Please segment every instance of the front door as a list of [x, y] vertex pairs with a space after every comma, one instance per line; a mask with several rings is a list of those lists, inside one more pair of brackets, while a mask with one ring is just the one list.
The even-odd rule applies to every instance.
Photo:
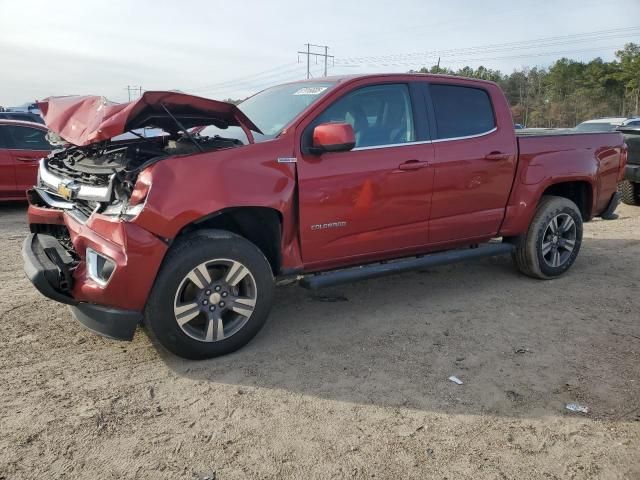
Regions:
[[303, 153], [298, 163], [300, 233], [302, 244], [302, 255], [306, 268], [311, 269], [367, 260], [393, 256], [428, 243], [428, 220], [433, 171], [429, 168], [433, 158], [433, 145], [426, 141], [420, 141], [422, 134], [418, 135], [409, 85], [397, 83], [360, 87], [339, 98], [312, 122], [308, 129], [322, 123], [334, 121], [348, 122], [353, 126], [356, 138], [356, 147], [350, 152], [327, 152], [319, 155]]

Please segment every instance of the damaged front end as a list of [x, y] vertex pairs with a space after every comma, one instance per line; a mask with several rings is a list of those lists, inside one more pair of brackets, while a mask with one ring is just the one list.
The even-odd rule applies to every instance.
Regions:
[[219, 137], [207, 137], [176, 135], [167, 134], [155, 137], [111, 142], [102, 142], [84, 147], [71, 146], [64, 149], [55, 151], [46, 158], [41, 160], [38, 173], [38, 182], [31, 197], [37, 203], [64, 210], [83, 223], [95, 212], [130, 220], [140, 213], [151, 186], [147, 178], [140, 174], [155, 162], [176, 156], [187, 155], [241, 146], [242, 142], [238, 140]]
[[[252, 133], [260, 130], [233, 104], [172, 92], [146, 92], [137, 100], [124, 104], [111, 103], [100, 97], [54, 97], [39, 104], [48, 128], [67, 143], [67, 147], [54, 152], [40, 163], [38, 184], [30, 196], [39, 204], [66, 211], [83, 223], [95, 212], [128, 220], [133, 218], [141, 211], [150, 186], [141, 173], [149, 166], [168, 157], [188, 155], [241, 146], [241, 141], [218, 136], [208, 137], [197, 135], [197, 128], [211, 125], [223, 130], [231, 126], [243, 128], [249, 142], [253, 141]], [[155, 129], [152, 137], [143, 135], [149, 128]]]
[[[135, 217], [142, 212], [152, 186], [152, 164], [179, 156], [188, 162], [188, 156], [242, 146], [243, 142], [235, 139], [201, 135], [196, 127], [214, 125], [218, 130], [232, 126], [243, 127], [248, 141], [252, 142], [251, 130], [258, 131], [234, 105], [172, 92], [147, 92], [137, 101], [126, 104], [107, 104], [99, 97], [67, 97], [49, 100], [41, 105], [45, 121], [52, 132], [64, 140], [65, 146], [40, 161], [37, 185], [28, 193], [30, 205], [28, 214], [31, 233], [23, 245], [25, 272], [35, 287], [46, 297], [69, 305], [74, 316], [89, 329], [113, 338], [130, 339], [141, 319], [146, 300], [168, 246], [166, 241], [136, 224]], [[144, 136], [151, 129], [153, 136]]]

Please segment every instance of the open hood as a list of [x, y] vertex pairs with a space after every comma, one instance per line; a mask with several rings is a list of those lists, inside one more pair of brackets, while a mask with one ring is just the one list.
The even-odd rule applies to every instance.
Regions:
[[79, 146], [84, 146], [94, 143], [107, 140], [131, 130], [146, 127], [160, 128], [169, 133], [176, 133], [181, 130], [175, 119], [185, 128], [206, 125], [214, 125], [223, 129], [229, 126], [238, 126], [247, 132], [251, 130], [261, 132], [234, 104], [175, 92], [158, 92], [148, 91], [135, 101], [119, 104], [98, 96], [80, 96], [50, 97], [38, 104], [48, 128], [70, 143]]

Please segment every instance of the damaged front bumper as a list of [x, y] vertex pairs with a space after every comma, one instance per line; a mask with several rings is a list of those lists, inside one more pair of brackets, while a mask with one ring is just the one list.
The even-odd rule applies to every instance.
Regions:
[[25, 273], [37, 290], [48, 298], [68, 305], [74, 317], [84, 326], [94, 332], [110, 338], [121, 340], [131, 340], [137, 327], [141, 323], [143, 315], [139, 312], [81, 302], [71, 296], [73, 260], [58, 241], [53, 236], [42, 234], [30, 234], [24, 241], [22, 251]]
[[118, 340], [131, 340], [138, 326], [142, 321], [142, 313], [134, 311], [81, 302], [71, 297], [73, 260], [58, 241], [50, 235], [33, 233], [26, 238], [22, 247], [22, 256], [24, 260], [24, 269], [27, 276], [36, 289], [46, 297], [61, 303], [67, 304], [73, 315], [80, 323], [90, 330], [101, 335]]
[[86, 222], [79, 221], [72, 213], [33, 202], [34, 195], [31, 191], [28, 213], [31, 233], [23, 245], [24, 268], [28, 278], [41, 293], [52, 300], [69, 305], [75, 318], [92, 331], [115, 339], [130, 340], [141, 321], [146, 301], [167, 248], [167, 244], [151, 233], [134, 224], [94, 213]]

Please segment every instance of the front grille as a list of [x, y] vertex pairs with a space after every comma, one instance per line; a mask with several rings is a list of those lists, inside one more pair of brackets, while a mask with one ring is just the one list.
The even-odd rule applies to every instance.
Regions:
[[70, 168], [62, 161], [48, 161], [45, 167], [53, 174], [62, 178], [72, 180], [80, 184], [104, 187], [109, 185], [109, 179], [107, 175], [98, 175], [81, 172]]

